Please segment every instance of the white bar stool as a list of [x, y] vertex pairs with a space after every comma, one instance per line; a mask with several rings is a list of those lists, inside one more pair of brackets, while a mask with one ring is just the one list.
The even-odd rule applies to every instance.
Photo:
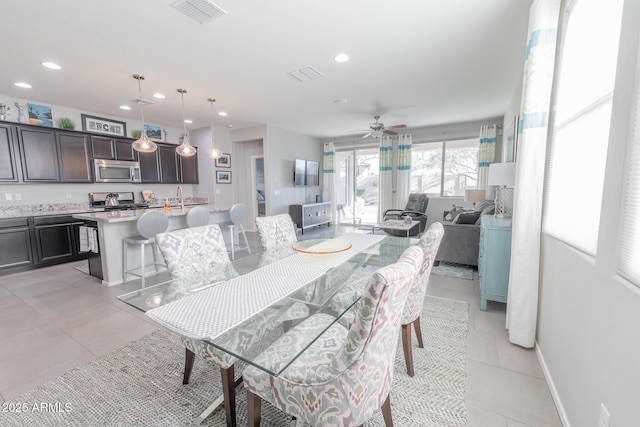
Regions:
[[[163, 263], [158, 261], [155, 239], [156, 234], [161, 233], [166, 231], [168, 227], [168, 218], [166, 214], [159, 210], [149, 210], [141, 215], [136, 224], [139, 235], [123, 239], [123, 283], [127, 283], [127, 276], [132, 275], [141, 278], [142, 289], [145, 287], [145, 268], [153, 266], [156, 272], [159, 272], [158, 267], [166, 267]], [[129, 268], [127, 264], [129, 245], [137, 245], [140, 249], [140, 266]], [[145, 250], [147, 245], [151, 245], [151, 248], [154, 260], [152, 264], [146, 265], [145, 260]]]
[[[236, 251], [245, 250], [251, 255], [251, 252], [248, 240], [242, 223], [246, 217], [248, 210], [247, 205], [241, 204], [236, 204], [231, 207], [230, 212], [231, 224], [228, 225], [230, 233], [230, 245], [231, 259], [234, 260]], [[241, 233], [244, 239], [245, 246], [240, 246], [240, 243], [238, 233]], [[237, 237], [238, 241], [237, 246], [235, 241]]]
[[190, 209], [186, 216], [186, 221], [189, 228], [202, 226], [209, 225], [210, 221], [210, 214], [209, 209], [202, 206], [197, 206]]

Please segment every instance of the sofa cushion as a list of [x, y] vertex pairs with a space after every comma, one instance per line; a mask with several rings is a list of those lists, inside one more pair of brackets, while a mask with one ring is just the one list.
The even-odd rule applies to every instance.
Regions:
[[481, 212], [476, 211], [473, 211], [469, 212], [462, 212], [457, 215], [453, 220], [454, 225], [455, 224], [475, 224], [478, 220], [480, 217]]

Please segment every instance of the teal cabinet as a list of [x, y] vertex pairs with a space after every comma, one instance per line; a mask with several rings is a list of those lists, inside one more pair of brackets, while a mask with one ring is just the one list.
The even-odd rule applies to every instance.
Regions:
[[481, 219], [479, 251], [479, 276], [481, 296], [480, 309], [486, 312], [487, 300], [506, 303], [508, 293], [512, 234], [511, 225], [511, 218], [497, 218], [492, 215], [483, 215]]

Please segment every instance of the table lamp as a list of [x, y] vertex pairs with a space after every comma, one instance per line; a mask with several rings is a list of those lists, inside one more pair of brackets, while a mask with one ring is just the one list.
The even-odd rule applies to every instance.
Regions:
[[515, 162], [508, 162], [506, 163], [493, 163], [489, 165], [488, 184], [489, 185], [497, 186], [496, 191], [496, 198], [495, 202], [496, 206], [495, 212], [495, 216], [500, 218], [511, 217], [513, 204], [513, 189], [515, 182]]
[[486, 190], [482, 189], [465, 189], [464, 201], [469, 202], [473, 202], [473, 209], [475, 210], [477, 202], [481, 202], [486, 200]]

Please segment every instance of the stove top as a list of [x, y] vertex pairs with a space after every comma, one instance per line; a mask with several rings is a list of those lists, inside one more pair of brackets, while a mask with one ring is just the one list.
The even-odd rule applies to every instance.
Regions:
[[[103, 208], [107, 211], [118, 210], [124, 210], [145, 209], [149, 207], [147, 203], [135, 203], [134, 192], [121, 192], [117, 193], [103, 192], [93, 192], [89, 194], [90, 206], [93, 208]], [[106, 206], [106, 199], [108, 195], [113, 195], [113, 194], [117, 195], [118, 205], [110, 206]]]

